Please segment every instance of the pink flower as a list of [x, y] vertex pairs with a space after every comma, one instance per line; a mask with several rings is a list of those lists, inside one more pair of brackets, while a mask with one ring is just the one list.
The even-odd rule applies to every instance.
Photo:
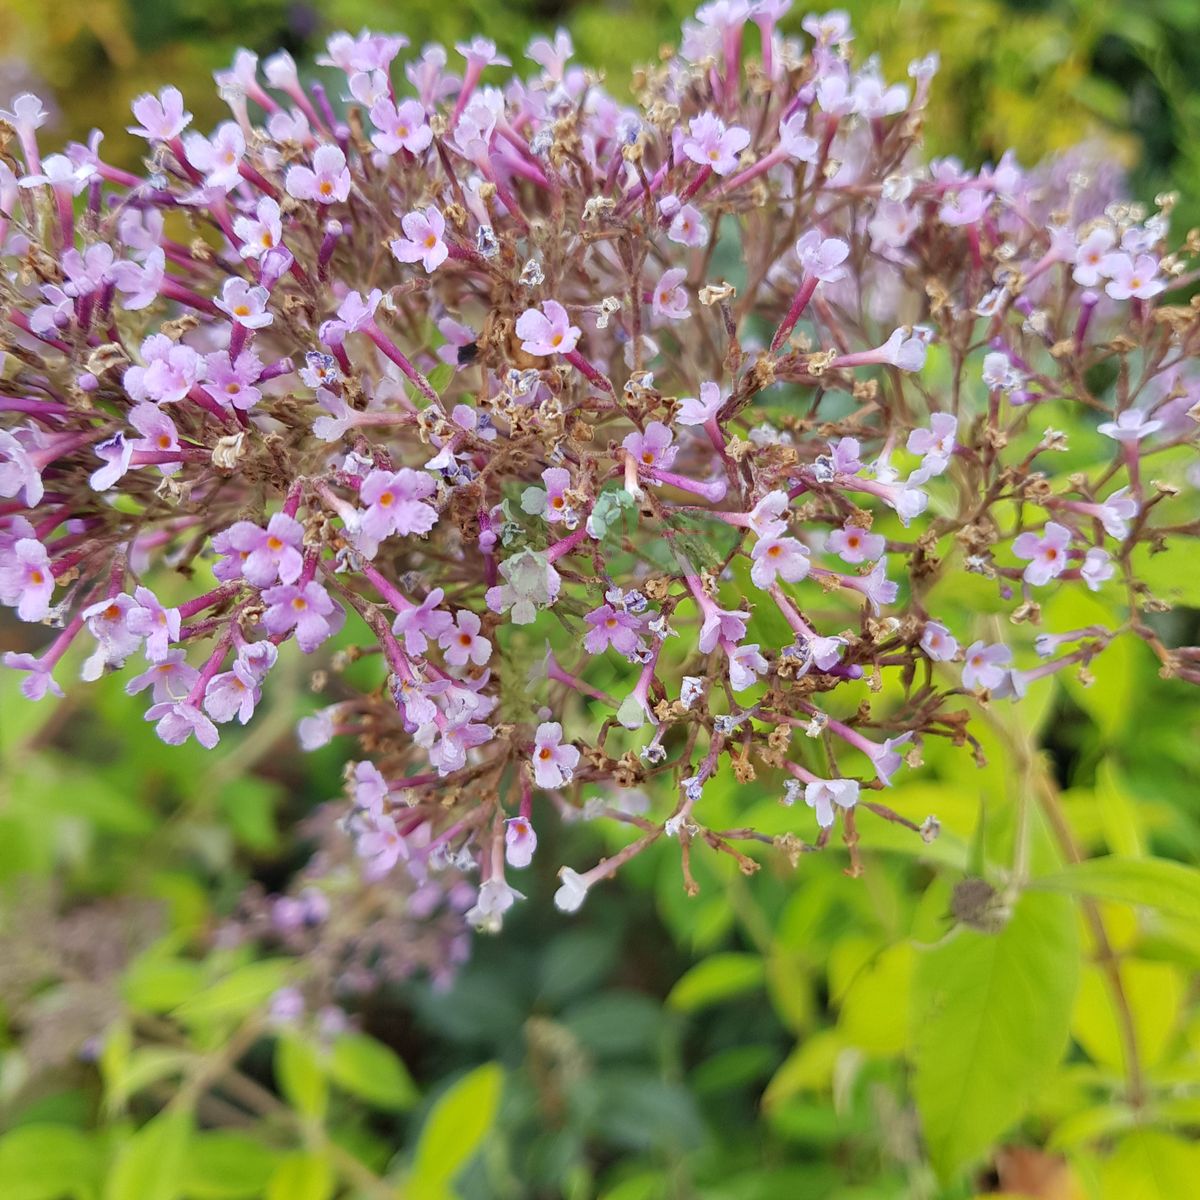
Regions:
[[542, 722], [535, 733], [533, 757], [534, 778], [539, 787], [550, 789], [560, 788], [571, 781], [574, 770], [580, 759], [580, 752], [572, 745], [562, 743], [563, 732], [561, 724], [554, 722]]
[[872, 534], [855, 525], [847, 525], [840, 529], [833, 530], [828, 537], [828, 548], [850, 564], [876, 560], [883, 554], [886, 547], [886, 540], [882, 535]]
[[702, 425], [715, 418], [723, 403], [723, 399], [719, 385], [713, 382], [705, 382], [700, 385], [700, 399], [690, 397], [682, 399], [676, 420], [679, 425], [696, 426]]
[[135, 592], [136, 607], [130, 610], [127, 622], [130, 632], [145, 640], [144, 650], [147, 660], [154, 662], [165, 661], [170, 652], [169, 643], [180, 636], [181, 618], [178, 608], [165, 608], [151, 590], [143, 586], [138, 586]]
[[192, 120], [192, 114], [184, 111], [182, 93], [176, 87], [166, 87], [156, 97], [150, 94], [143, 94], [133, 101], [131, 107], [134, 117], [141, 122], [140, 126], [128, 127], [128, 132], [151, 141], [170, 141], [177, 137]]
[[640, 468], [670, 469], [679, 449], [672, 444], [673, 436], [671, 432], [662, 422], [653, 421], [648, 424], [644, 433], [634, 431], [623, 439], [622, 446], [634, 459]]
[[507, 820], [505, 834], [505, 852], [508, 865], [518, 870], [529, 866], [537, 846], [537, 836], [530, 821], [521, 815]]
[[586, 624], [590, 627], [584, 639], [584, 646], [589, 654], [599, 654], [610, 646], [629, 659], [641, 645], [641, 620], [633, 614], [606, 603], [590, 611], [585, 618]]
[[430, 206], [422, 213], [418, 211], [408, 212], [400, 221], [405, 236], [391, 241], [390, 248], [397, 260], [403, 263], [421, 262], [426, 272], [431, 274], [448, 256], [448, 248], [443, 239], [445, 220], [438, 208]]
[[379, 542], [394, 534], [403, 536], [428, 534], [439, 518], [436, 509], [422, 501], [436, 492], [436, 486], [430, 475], [408, 468], [394, 472], [378, 469], [373, 470], [366, 476], [360, 489], [360, 500], [368, 506], [359, 519], [359, 529], [371, 549], [371, 558]]
[[666, 270], [653, 290], [651, 297], [653, 314], [661, 320], [685, 320], [690, 315], [688, 305], [688, 293], [681, 285], [688, 272], [683, 267]]
[[339, 612], [323, 587], [311, 580], [301, 587], [294, 584], [281, 585], [265, 590], [261, 597], [268, 607], [262, 618], [264, 627], [273, 635], [283, 635], [294, 629], [297, 642], [302, 652], [311, 653], [334, 632], [341, 619], [334, 614]]
[[961, 227], [975, 225], [982, 221], [986, 215], [991, 201], [990, 193], [982, 188], [963, 188], [949, 195], [940, 207], [938, 215], [943, 223], [952, 227]]
[[728, 653], [730, 686], [734, 692], [741, 692], [755, 685], [758, 681], [758, 677], [767, 671], [768, 667], [767, 661], [760, 651], [758, 644], [753, 643], [740, 646]]
[[323, 144], [318, 147], [313, 156], [311, 168], [300, 165], [289, 167], [285, 179], [285, 187], [290, 196], [301, 200], [311, 200], [321, 204], [343, 202], [348, 198], [351, 185], [351, 174], [341, 148], [331, 144]]
[[97, 650], [85, 661], [80, 676], [86, 681], [97, 680], [108, 667], [121, 667], [130, 653], [139, 647], [141, 635], [129, 626], [129, 617], [138, 607], [134, 599], [126, 594], [119, 594], [89, 606], [81, 611], [89, 630], [97, 640]]
[[214, 724], [194, 705], [185, 701], [157, 703], [146, 711], [145, 720], [157, 722], [156, 732], [163, 742], [170, 745], [181, 745], [193, 736], [201, 746], [207, 749], [215, 748], [219, 740], [219, 734]]
[[580, 334], [579, 328], [570, 324], [567, 312], [560, 303], [554, 300], [547, 300], [542, 304], [540, 313], [537, 309], [527, 309], [517, 320], [515, 330], [518, 337], [522, 339], [522, 349], [531, 355], [546, 356], [556, 353], [567, 354], [576, 348]]
[[967, 649], [962, 674], [963, 687], [972, 690], [979, 688], [990, 690], [995, 689], [1002, 684], [1007, 673], [1006, 664], [1011, 661], [1012, 651], [1003, 643], [986, 644], [981, 641], [976, 641]]
[[1060, 575], [1067, 565], [1071, 533], [1068, 528], [1056, 522], [1051, 521], [1046, 524], [1043, 535], [1039, 538], [1036, 533], [1028, 532], [1018, 535], [1013, 544], [1013, 553], [1020, 558], [1030, 560], [1023, 573], [1024, 580], [1032, 585], [1039, 586]]
[[805, 789], [805, 804], [814, 809], [819, 827], [823, 829], [831, 827], [834, 823], [834, 804], [848, 811], [857, 804], [860, 789], [857, 780], [837, 779], [826, 780], [818, 779], [807, 783]]
[[235, 277], [227, 280], [223, 286], [221, 298], [215, 301], [216, 307], [228, 314], [233, 321], [248, 329], [261, 329], [273, 323], [273, 316], [265, 309], [269, 295], [266, 288], [261, 286], [252, 286], [243, 279]]
[[445, 660], [448, 665], [462, 667], [469, 662], [481, 667], [488, 662], [492, 653], [492, 644], [488, 639], [479, 635], [481, 620], [478, 615], [467, 610], [460, 610], [455, 615], [455, 624], [444, 631], [439, 637], [439, 645], [443, 648]]
[[146, 308], [157, 300], [165, 278], [165, 252], [156, 246], [146, 256], [141, 264], [129, 261], [121, 261], [114, 264], [111, 274], [117, 290], [123, 293], [122, 307], [129, 311], [136, 311]]
[[781, 537], [786, 531], [787, 527], [786, 515], [789, 509], [790, 503], [787, 493], [777, 489], [765, 495], [755, 506], [747, 516], [747, 527], [761, 539]]
[[1136, 258], [1123, 252], [1116, 252], [1106, 256], [1103, 262], [1103, 271], [1111, 277], [1105, 287], [1106, 292], [1113, 300], [1123, 300], [1131, 298], [1150, 299], [1167, 289], [1165, 281], [1158, 277], [1159, 262], [1149, 254], [1139, 254]]
[[779, 577], [790, 584], [807, 578], [810, 569], [809, 550], [794, 537], [759, 538], [751, 553], [754, 565], [751, 570], [751, 579], [757, 587], [764, 589], [771, 587]]
[[402, 149], [412, 154], [419, 154], [432, 143], [432, 130], [427, 122], [425, 110], [417, 100], [409, 99], [396, 106], [389, 99], [381, 98], [370, 107], [370, 118], [379, 131], [371, 136], [371, 141], [384, 154], [395, 155]]
[[433, 588], [420, 605], [402, 610], [396, 617], [392, 627], [393, 633], [398, 637], [403, 637], [406, 653], [419, 657], [425, 653], [429, 639], [438, 640], [454, 624], [451, 615], [438, 607], [444, 596], [443, 588]]
[[234, 232], [241, 241], [240, 256], [247, 258], [259, 258], [268, 251], [277, 248], [282, 242], [281, 211], [278, 202], [270, 197], [262, 197], [257, 204], [254, 217], [237, 217], [234, 221]]
[[811, 230], [795, 242], [795, 252], [806, 275], [826, 283], [835, 283], [846, 277], [847, 271], [843, 264], [849, 254], [849, 245], [839, 238], [824, 238], [818, 230]]
[[722, 120], [714, 114], [705, 112], [690, 121], [688, 135], [683, 139], [681, 147], [683, 153], [691, 160], [705, 167], [710, 167], [718, 175], [725, 176], [733, 172], [738, 164], [738, 157], [749, 144], [752, 135], [745, 129], [737, 126], [727, 128]]
[[943, 624], [932, 620], [925, 623], [920, 642], [922, 649], [931, 660], [939, 662], [952, 660], [958, 650], [958, 643]]
[[20, 619], [27, 622], [42, 621], [49, 613], [51, 599], [55, 584], [48, 551], [35, 537], [17, 539], [11, 550], [0, 555], [0, 601], [8, 606], [15, 606]]

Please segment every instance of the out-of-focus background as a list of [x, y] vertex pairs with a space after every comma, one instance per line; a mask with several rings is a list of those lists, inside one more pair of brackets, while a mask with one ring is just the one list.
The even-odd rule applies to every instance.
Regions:
[[[362, 1033], [267, 1038], [247, 1048], [231, 1105], [201, 1110], [199, 1128], [172, 1123], [176, 1102], [223, 1053], [223, 1039], [285, 976], [211, 937], [250, 885], [269, 893], [287, 881], [310, 847], [283, 833], [341, 789], [342, 748], [299, 755], [292, 733], [297, 716], [319, 704], [293, 655], [248, 734], [214, 754], [159, 743], [115, 678], [55, 705], [14, 702], [16, 679], [0, 676], [0, 882], [6, 887], [0, 957], [0, 1200], [167, 1200], [171, 1197], [288, 1200], [377, 1195], [346, 1160], [383, 1174], [397, 1158], [411, 1167], [405, 1198], [613, 1200], [956, 1200], [1001, 1193], [1055, 1200], [1184, 1200], [1200, 1189], [1200, 932], [1197, 923], [1103, 906], [1109, 947], [1118, 959], [1132, 1011], [1115, 1011], [1103, 976], [1113, 965], [1088, 938], [1068, 1057], [1014, 1125], [961, 1072], [962, 1106], [979, 1114], [940, 1154], [984, 1161], [956, 1183], [939, 1182], [916, 1132], [911, 1073], [930, 1014], [912, 1010], [913, 939], [932, 943], [972, 913], [953, 885], [974, 870], [1012, 819], [1014, 736], [1044, 756], [1081, 850], [1195, 859], [1200, 852], [1199, 707], [1188, 689], [1159, 680], [1151, 657], [1122, 642], [1102, 657], [1090, 688], [1072, 678], [1013, 708], [1019, 728], [990, 727], [982, 771], [962, 753], [930, 754], [930, 771], [894, 791], [900, 812], [940, 814], [946, 834], [934, 851], [882, 830], [862, 881], [845, 880], [837, 854], [743, 878], [732, 864], [697, 860], [698, 898], [683, 895], [676, 853], [645, 854], [574, 921], [553, 912], [554, 865], [595, 861], [604, 835], [543, 819], [540, 856], [520, 886], [529, 894], [497, 939], [479, 938], [448, 990], [419, 973], [354, 1012]], [[943, 60], [928, 118], [930, 148], [979, 164], [1012, 147], [1025, 163], [1090, 138], [1126, 169], [1135, 197], [1178, 188], [1177, 234], [1200, 212], [1200, 3], [1190, 0], [859, 0], [848, 3], [861, 51], [878, 52], [890, 78], [934, 48]], [[518, 62], [532, 33], [569, 27], [580, 60], [604, 67], [613, 90], [675, 34], [692, 7], [682, 1], [562, 4], [547, 0], [0, 0], [0, 109], [17, 91], [36, 89], [56, 113], [43, 144], [106, 129], [109, 160], [133, 162], [139, 147], [123, 133], [131, 97], [169, 82], [181, 88], [201, 130], [224, 117], [210, 77], [241, 46], [311, 62], [333, 29], [400, 29], [415, 46], [485, 34]], [[707, 819], [783, 828], [776, 797], [756, 786], [709, 796]], [[1200, 578], [1160, 581], [1176, 598], [1174, 644], [1199, 641]], [[990, 1046], [978, 1029], [941, 1029], [947, 1061], [986, 1060]], [[943, 597], [946, 619], [985, 620], [991, 602], [984, 592]], [[1060, 629], [1106, 621], [1103, 609], [1078, 597], [1052, 621]], [[1022, 925], [1013, 924], [995, 968], [1020, 971]], [[1130, 1036], [1136, 1046], [1140, 1102], [1129, 1105]]]

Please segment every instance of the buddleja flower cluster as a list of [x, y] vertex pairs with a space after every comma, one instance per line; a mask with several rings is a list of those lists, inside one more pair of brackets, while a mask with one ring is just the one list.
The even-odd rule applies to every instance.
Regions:
[[[147, 143], [144, 175], [107, 163], [100, 134], [43, 158], [40, 101], [23, 95], [5, 117], [1, 183], [0, 600], [55, 631], [42, 654], [8, 653], [31, 702], [67, 682], [123, 669], [163, 741], [217, 747], [225, 725], [250, 722], [281, 654], [309, 655], [336, 672], [369, 657], [377, 676], [301, 723], [303, 746], [357, 738], [338, 836], [367, 880], [408, 878], [426, 912], [451, 903], [477, 927], [495, 929], [520, 894], [509, 879], [536, 854], [533, 805], [633, 824], [636, 839], [586, 871], [563, 866], [556, 904], [567, 911], [658, 838], [677, 838], [690, 888], [689, 854], [704, 847], [755, 867], [737, 842], [775, 840], [794, 857], [841, 830], [853, 854], [860, 809], [934, 837], [882, 803], [888, 787], [931, 736], [971, 745], [964, 695], [998, 702], [1063, 669], [1081, 670], [1119, 636], [1141, 638], [1170, 675], [1200, 681], [1196, 651], [1167, 648], [1145, 618], [1157, 603], [1136, 577], [1134, 549], [1196, 534], [1195, 524], [1156, 528], [1153, 509], [1174, 490], [1152, 479], [1147, 460], [1196, 444], [1197, 310], [1163, 304], [1187, 263], [1167, 249], [1169, 199], [1150, 212], [1118, 198], [1084, 160], [1027, 172], [1009, 157], [978, 171], [921, 155], [920, 133], [935, 57], [888, 84], [872, 60], [856, 64], [844, 15], [784, 19], [790, 0], [716, 0], [685, 25], [681, 48], [634, 78], [634, 104], [617, 101], [574, 56], [569, 35], [534, 41], [516, 68], [485, 40], [412, 52], [403, 36], [336, 34], [320, 61], [328, 86], [303, 80], [290, 56], [243, 53], [216, 79], [231, 118], [204, 134], [174, 87], [134, 101], [132, 132]], [[1039, 633], [1040, 665], [1017, 669], [1011, 646], [925, 606], [934, 583], [964, 571], [988, 580], [1015, 622], [1038, 621], [1040, 599], [1060, 588], [1106, 592], [1114, 624]], [[786, 838], [709, 828], [704, 793], [721, 779], [771, 781], [796, 818]], [[1052, 477], [1065, 438], [1048, 421], [1067, 406], [1112, 452], [1103, 471]], [[280, 911], [289, 930], [325, 920], [319, 872]]]

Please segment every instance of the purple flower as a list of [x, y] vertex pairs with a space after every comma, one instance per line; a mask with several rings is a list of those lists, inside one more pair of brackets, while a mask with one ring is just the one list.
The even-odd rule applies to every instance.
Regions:
[[537, 835], [530, 821], [521, 815], [507, 820], [505, 834], [505, 856], [509, 866], [521, 870], [529, 866], [537, 846]]
[[133, 115], [142, 125], [128, 128], [128, 132], [151, 141], [172, 141], [191, 123], [192, 114], [184, 111], [182, 93], [176, 87], [165, 87], [157, 97], [145, 93], [133, 101], [131, 107]]
[[163, 742], [170, 745], [181, 745], [193, 736], [201, 746], [207, 749], [215, 747], [219, 740], [219, 734], [214, 724], [194, 705], [185, 700], [173, 703], [167, 702], [154, 704], [145, 714], [146, 721], [157, 721], [156, 732]]
[[767, 661], [760, 651], [758, 644], [752, 643], [737, 647], [728, 653], [730, 686], [734, 692], [743, 691], [755, 685], [759, 676], [767, 671], [768, 667]]
[[443, 239], [445, 220], [438, 208], [429, 205], [424, 212], [416, 211], [406, 213], [400, 222], [405, 237], [392, 240], [390, 244], [391, 251], [398, 261], [406, 263], [420, 262], [427, 273], [431, 273], [448, 258], [448, 248]]
[[129, 611], [127, 622], [130, 632], [145, 640], [144, 651], [147, 660], [153, 662], [163, 662], [170, 652], [169, 643], [180, 636], [181, 618], [178, 608], [165, 608], [150, 589], [140, 585], [135, 592], [136, 606]]
[[759, 539], [751, 553], [754, 565], [751, 570], [751, 578], [756, 586], [765, 590], [775, 584], [777, 578], [782, 578], [785, 582], [794, 583], [806, 578], [810, 569], [809, 550], [794, 537], [771, 537]]
[[186, 156], [191, 165], [206, 175], [205, 182], [206, 187], [223, 189], [228, 192], [240, 184], [241, 178], [239, 169], [246, 150], [244, 135], [235, 122], [226, 122], [219, 126], [211, 140], [199, 134], [190, 134], [184, 140]]
[[1039, 538], [1036, 533], [1028, 532], [1018, 535], [1013, 544], [1013, 553], [1020, 558], [1030, 560], [1023, 573], [1024, 580], [1031, 585], [1039, 586], [1060, 575], [1067, 566], [1071, 532], [1068, 528], [1058, 523], [1051, 521], [1046, 524], [1043, 535]]
[[397, 472], [375, 469], [366, 476], [360, 489], [359, 498], [368, 508], [359, 516], [359, 529], [372, 558], [379, 542], [394, 534], [403, 536], [428, 534], [438, 520], [437, 510], [422, 501], [436, 492], [436, 486], [431, 476], [409, 468], [403, 468]]
[[0, 601], [8, 606], [15, 606], [20, 619], [27, 622], [40, 621], [48, 615], [54, 586], [54, 578], [47, 550], [35, 537], [17, 539], [10, 550], [0, 555]]
[[652, 313], [661, 320], [685, 320], [690, 316], [687, 290], [681, 286], [687, 274], [686, 268], [673, 268], [664, 272], [652, 293]]
[[629, 659], [641, 645], [641, 622], [637, 616], [606, 603], [590, 611], [585, 617], [585, 623], [590, 627], [584, 639], [584, 646], [589, 654], [599, 654], [610, 646]]
[[750, 613], [725, 610], [713, 606], [706, 610], [698, 641], [698, 646], [702, 653], [709, 653], [719, 641], [737, 644], [745, 637], [746, 625], [750, 617]]
[[215, 675], [207, 684], [204, 696], [204, 707], [209, 716], [218, 723], [226, 723], [236, 715], [243, 726], [248, 722], [261, 695], [257, 680], [247, 666], [240, 660], [235, 660], [232, 670]]
[[1106, 261], [1115, 244], [1115, 236], [1111, 229], [1100, 225], [1091, 231], [1078, 245], [1075, 252], [1073, 278], [1075, 282], [1086, 288], [1096, 288], [1106, 273]]
[[1159, 263], [1152, 255], [1140, 254], [1135, 257], [1124, 252], [1115, 252], [1106, 256], [1103, 262], [1103, 272], [1111, 277], [1105, 287], [1107, 295], [1116, 301], [1134, 298], [1148, 300], [1166, 290], [1166, 282], [1157, 275]]
[[52, 664], [31, 654], [8, 651], [3, 655], [3, 664], [10, 669], [29, 672], [26, 678], [21, 681], [20, 688], [23, 696], [34, 703], [43, 698], [47, 691], [59, 698], [64, 697], [64, 692], [51, 676]]
[[680, 206], [671, 218], [667, 233], [668, 239], [682, 245], [694, 248], [704, 245], [708, 238], [708, 227], [699, 211], [692, 204], [685, 204]]
[[887, 786], [891, 786], [891, 777], [903, 764], [903, 758], [896, 748], [911, 742], [912, 735], [910, 731], [894, 738], [888, 738], [880, 745], [876, 746], [868, 752], [873, 764], [878, 779]]
[[860, 444], [858, 439], [850, 437], [842, 437], [835, 443], [830, 443], [831, 456], [833, 468], [836, 474], [852, 476], [862, 470], [862, 463], [860, 457]]
[[409, 99], [401, 102], [399, 106], [394, 105], [389, 99], [381, 98], [370, 107], [370, 118], [379, 131], [371, 136], [372, 143], [385, 154], [394, 155], [402, 149], [418, 155], [432, 143], [432, 130], [427, 122], [425, 110], [417, 100]]
[[183, 400], [199, 380], [203, 363], [201, 358], [191, 347], [173, 342], [163, 334], [153, 334], [142, 343], [141, 353], [146, 366], [135, 365], [126, 369], [123, 380], [126, 389], [136, 401], [152, 400], [158, 403], [171, 403]]
[[873, 613], [878, 614], [881, 606], [891, 604], [895, 601], [898, 591], [898, 584], [888, 579], [886, 574], [887, 560], [885, 556], [877, 562], [871, 572], [866, 577], [847, 578], [847, 582], [853, 587], [862, 592], [868, 601]]
[[575, 349], [580, 335], [579, 328], [570, 324], [566, 309], [556, 300], [548, 300], [542, 303], [541, 309], [527, 309], [517, 320], [515, 330], [518, 337], [522, 339], [522, 349], [530, 355], [545, 356], [557, 353], [567, 354]]
[[673, 436], [670, 430], [660, 421], [653, 421], [648, 424], [644, 433], [635, 431], [623, 438], [622, 447], [633, 457], [639, 468], [670, 469], [679, 449], [672, 444]]
[[125, 690], [129, 695], [137, 694], [149, 687], [153, 687], [152, 697], [156, 703], [175, 702], [186, 697], [199, 678], [199, 671], [187, 664], [185, 651], [181, 649], [168, 650], [164, 658], [139, 675], [132, 678], [125, 684]]
[[[44, 494], [44, 488], [40, 472], [23, 439], [20, 435], [28, 431], [19, 430], [15, 433], [5, 429], [0, 429], [0, 497], [14, 497], [23, 492], [25, 505], [31, 509], [40, 503]], [[34, 436], [30, 431], [30, 439]]]
[[826, 283], [835, 283], [846, 277], [847, 271], [843, 264], [849, 254], [849, 245], [839, 238], [824, 238], [818, 230], [811, 230], [795, 242], [795, 252], [806, 275]]
[[479, 635], [481, 620], [478, 615], [467, 610], [460, 610], [455, 615], [455, 624], [447, 628], [439, 637], [439, 644], [443, 649], [446, 663], [452, 666], [463, 667], [470, 662], [480, 667], [487, 663], [492, 653], [492, 644], [488, 639]]
[[1002, 643], [986, 644], [981, 641], [977, 641], [967, 648], [962, 674], [962, 682], [964, 687], [970, 690], [980, 688], [991, 690], [1000, 686], [1006, 674], [1006, 666], [1012, 658], [1012, 651]]
[[805, 787], [805, 804], [814, 809], [819, 827], [823, 829], [831, 827], [834, 823], [834, 805], [847, 810], [853, 808], [857, 803], [860, 789], [857, 781], [845, 779], [836, 779], [826, 780], [818, 779], [807, 783]]
[[715, 418], [723, 403], [723, 399], [719, 385], [713, 382], [705, 382], [700, 385], [700, 399], [690, 397], [682, 399], [676, 420], [679, 425], [696, 426], [702, 425]]
[[926, 621], [920, 641], [921, 648], [931, 660], [939, 662], [951, 660], [958, 652], [958, 643], [945, 626], [938, 621]]
[[127, 473], [136, 446], [127, 440], [122, 432], [118, 431], [114, 436], [96, 445], [94, 449], [96, 455], [105, 464], [93, 472], [89, 478], [89, 483], [92, 489], [99, 492], [107, 491]]
[[849, 524], [840, 529], [833, 530], [828, 536], [828, 548], [847, 562], [855, 564], [878, 559], [883, 554], [886, 547], [886, 539], [881, 535], [873, 534], [858, 526]]
[[722, 120], [714, 114], [705, 112], [690, 120], [688, 133], [681, 143], [682, 152], [692, 161], [712, 169], [717, 175], [726, 176], [733, 172], [738, 164], [738, 157], [749, 144], [752, 135], [745, 129], [737, 126], [727, 128]]
[[380, 816], [374, 821], [373, 825], [360, 835], [356, 844], [356, 851], [364, 863], [364, 875], [369, 879], [379, 879], [390, 873], [401, 859], [409, 859], [409, 850], [403, 836], [399, 831], [393, 818], [389, 816]]
[[270, 197], [262, 197], [257, 203], [254, 217], [237, 217], [234, 221], [234, 232], [241, 241], [240, 255], [245, 258], [258, 258], [279, 246], [282, 240], [281, 210], [277, 201]]
[[373, 763], [362, 761], [354, 765], [351, 783], [351, 789], [355, 808], [376, 820], [382, 816], [390, 790], [388, 785], [382, 774]]
[[957, 418], [950, 414], [937, 412], [931, 415], [930, 429], [916, 428], [908, 435], [907, 448], [910, 452], [923, 455], [923, 466], [933, 474], [939, 474], [945, 467], [956, 445]]
[[1115, 422], [1105, 422], [1098, 425], [1098, 431], [1106, 436], [1125, 444], [1134, 444], [1162, 428], [1162, 422], [1156, 419], [1148, 419], [1144, 410], [1131, 408], [1123, 411], [1117, 415]]
[[311, 580], [301, 587], [294, 584], [287, 584], [269, 588], [261, 594], [268, 607], [262, 618], [264, 627], [274, 636], [283, 635], [294, 629], [298, 645], [304, 654], [311, 653], [334, 632], [338, 620], [335, 616], [336, 607], [324, 588], [315, 581]]
[[226, 531], [229, 546], [240, 555], [240, 574], [256, 587], [266, 587], [278, 581], [289, 585], [299, 579], [303, 566], [302, 546], [303, 528], [295, 519], [283, 513], [276, 513], [271, 517], [265, 530], [249, 521], [238, 521]]
[[269, 294], [263, 286], [253, 286], [238, 276], [226, 280], [223, 286], [221, 298], [215, 301], [216, 307], [228, 314], [233, 321], [247, 329], [260, 329], [272, 324], [274, 317], [265, 309]]
[[564, 786], [571, 781], [574, 770], [580, 759], [580, 752], [572, 745], [563, 743], [563, 732], [561, 724], [554, 722], [542, 722], [536, 731], [533, 754], [533, 767], [535, 781], [540, 788], [555, 789]]
[[206, 389], [223, 407], [246, 411], [254, 407], [261, 398], [261, 391], [254, 385], [262, 373], [262, 362], [250, 349], [241, 352], [234, 361], [230, 359], [229, 351], [219, 351], [205, 356], [204, 375]]
[[165, 252], [156, 246], [147, 255], [143, 262], [120, 261], [114, 264], [111, 274], [117, 290], [123, 293], [122, 307], [129, 311], [136, 311], [146, 308], [157, 300], [163, 285], [166, 273]]
[[433, 588], [420, 605], [400, 611], [393, 623], [392, 630], [397, 637], [403, 637], [406, 652], [415, 656], [425, 655], [429, 639], [439, 639], [453, 624], [452, 616], [438, 607], [444, 596], [443, 588]]
[[351, 185], [351, 174], [344, 154], [340, 148], [331, 144], [321, 144], [314, 153], [311, 168], [300, 165], [289, 167], [285, 179], [285, 186], [289, 195], [300, 200], [311, 200], [321, 204], [343, 202], [348, 198]]
[[119, 594], [86, 607], [81, 613], [89, 630], [97, 640], [97, 649], [84, 664], [81, 673], [85, 682], [98, 679], [107, 667], [121, 667], [126, 659], [141, 644], [141, 635], [130, 626], [129, 617], [139, 606], [129, 595]]
[[1084, 562], [1080, 570], [1080, 574], [1090, 591], [1099, 591], [1101, 584], [1114, 576], [1115, 572], [1115, 567], [1107, 551], [1098, 547], [1093, 547], [1087, 551]]

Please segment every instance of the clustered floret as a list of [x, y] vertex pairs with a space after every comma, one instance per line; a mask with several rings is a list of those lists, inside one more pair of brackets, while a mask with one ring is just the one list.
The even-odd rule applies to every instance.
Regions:
[[[203, 137], [175, 87], [132, 104], [147, 170], [137, 175], [104, 161], [100, 136], [40, 158], [41, 103], [22, 95], [1, 126], [0, 601], [58, 631], [41, 654], [8, 653], [30, 701], [61, 690], [66, 655], [80, 645], [84, 680], [125, 667], [163, 741], [216, 747], [224, 725], [250, 722], [286, 643], [311, 656], [339, 637], [336, 670], [375, 654], [379, 680], [302, 721], [302, 746], [360, 738], [341, 835], [369, 881], [410, 874], [425, 913], [444, 903], [490, 930], [520, 896], [505, 880], [534, 856], [533, 796], [636, 826], [636, 840], [584, 873], [563, 867], [556, 902], [566, 911], [663, 835], [752, 861], [735, 844], [772, 838], [706, 826], [704, 791], [720, 774], [775, 779], [780, 799], [812, 808], [781, 848], [821, 849], [840, 822], [853, 859], [858, 810], [935, 835], [876, 800], [932, 736], [974, 743], [954, 704], [1021, 696], [1035, 680], [1087, 665], [1120, 636], [1142, 639], [1172, 676], [1200, 682], [1200, 654], [1165, 646], [1145, 618], [1159, 603], [1138, 580], [1136, 550], [1196, 536], [1197, 524], [1154, 519], [1179, 488], [1146, 477], [1161, 462], [1196, 486], [1197, 310], [1161, 302], [1194, 278], [1167, 245], [1169, 197], [1150, 213], [1095, 184], [1082, 154], [1071, 171], [923, 160], [919, 136], [936, 57], [912, 63], [909, 83], [886, 84], [873, 60], [855, 67], [844, 14], [804, 17], [801, 38], [780, 31], [789, 3], [716, 0], [685, 24], [681, 49], [635, 77], [636, 104], [621, 104], [574, 57], [568, 34], [533, 41], [521, 74], [482, 37], [457, 47], [461, 76], [438, 45], [397, 66], [404, 37], [335, 34], [321, 63], [337, 78], [338, 104], [283, 52], [262, 63], [245, 50], [216, 78], [232, 118]], [[1114, 623], [1040, 635], [1041, 665], [1017, 667], [1012, 646], [926, 607], [937, 582], [964, 571], [989, 580], [1015, 622], [1036, 621], [1046, 588], [1105, 591]], [[1067, 441], [1047, 423], [1066, 407], [1084, 414], [1110, 461], [1100, 471], [1054, 477], [1049, 462]], [[480, 876], [464, 903], [460, 871]], [[645, 788], [649, 810], [621, 800]]]

